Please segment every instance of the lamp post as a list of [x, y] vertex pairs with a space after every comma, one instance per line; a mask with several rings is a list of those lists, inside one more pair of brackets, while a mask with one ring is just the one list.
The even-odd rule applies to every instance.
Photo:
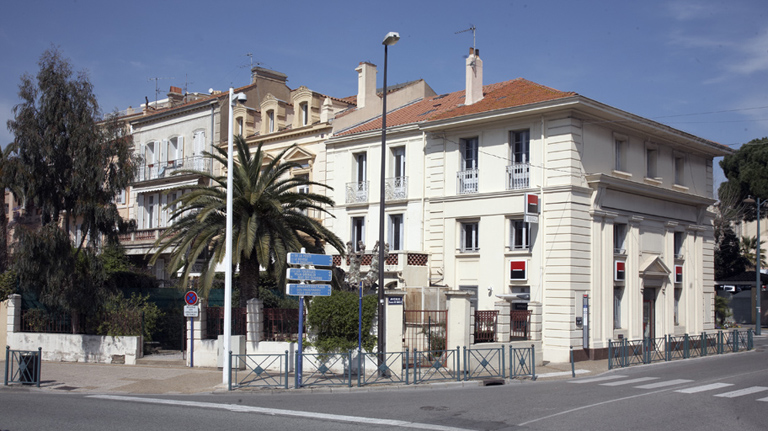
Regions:
[[234, 94], [234, 89], [230, 86], [229, 93], [228, 146], [227, 175], [226, 225], [225, 248], [225, 257], [224, 261], [225, 271], [224, 323], [224, 343], [223, 352], [224, 356], [223, 383], [230, 387], [231, 385], [231, 358], [230, 354], [231, 346], [231, 322], [232, 311], [231, 307], [232, 293], [232, 250], [233, 198], [233, 133], [234, 129], [233, 112], [235, 106], [238, 100], [245, 101], [246, 97], [244, 93]]
[[382, 112], [382, 132], [381, 155], [380, 186], [380, 208], [379, 231], [378, 256], [378, 338], [377, 342], [378, 358], [379, 365], [384, 362], [384, 353], [386, 348], [385, 335], [385, 319], [384, 314], [385, 310], [384, 281], [384, 240], [385, 218], [385, 177], [386, 143], [386, 123], [387, 109], [386, 105], [387, 95], [387, 69], [388, 47], [394, 45], [400, 38], [399, 33], [395, 32], [389, 32], [385, 37], [382, 43], [384, 46], [384, 62], [383, 85]]
[[760, 214], [761, 200], [758, 196], [755, 201], [751, 196], [743, 201], [749, 204], [756, 203], [757, 218], [756, 231], [757, 231], [756, 238], [756, 296], [756, 312], [755, 335], [761, 335], [761, 322], [762, 318], [761, 311], [761, 278], [760, 271], [761, 267], [760, 244]]

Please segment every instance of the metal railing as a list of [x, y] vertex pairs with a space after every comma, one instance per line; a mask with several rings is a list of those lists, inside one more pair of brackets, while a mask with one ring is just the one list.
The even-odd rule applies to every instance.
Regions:
[[346, 203], [367, 203], [369, 199], [369, 181], [362, 181], [360, 182], [352, 182], [346, 184]]
[[[409, 384], [409, 350], [403, 352], [385, 352], [382, 356], [377, 353], [372, 353], [357, 351], [357, 356], [352, 359], [356, 362], [356, 367], [352, 372], [357, 375], [357, 383], [358, 387], [369, 384], [384, 383], [390, 384], [395, 383], [402, 383]], [[373, 364], [372, 370], [368, 371], [368, 364]]]
[[479, 169], [470, 169], [466, 170], [457, 172], [457, 190], [458, 194], [469, 194], [478, 193], [479, 188], [478, 186], [479, 180], [478, 182]]
[[[219, 335], [223, 335], [224, 331], [224, 307], [206, 307], [206, 337], [209, 339], [216, 339]], [[247, 335], [247, 307], [232, 307], [232, 318], [231, 335]]]
[[299, 373], [296, 373], [296, 388], [315, 386], [352, 386], [352, 351], [344, 353], [317, 353], [313, 354], [307, 353], [302, 354], [302, 365], [298, 364], [299, 355], [297, 355], [297, 362], [296, 369], [302, 368], [301, 378], [299, 378]]
[[[281, 387], [287, 390], [289, 379], [289, 361], [288, 350], [283, 354], [246, 354], [240, 355], [229, 352], [231, 365], [230, 369], [229, 390], [235, 387]], [[244, 371], [240, 371], [241, 367]]]
[[530, 376], [534, 380], [536, 380], [535, 367], [535, 353], [534, 344], [529, 348], [516, 348], [512, 346], [509, 347], [510, 351], [509, 355], [510, 359], [510, 370], [509, 377], [514, 378], [526, 376]]
[[514, 190], [528, 188], [530, 183], [530, 163], [514, 163], [506, 167], [507, 177], [507, 190]]
[[264, 340], [271, 341], [294, 341], [298, 339], [299, 327], [299, 309], [264, 309]]
[[41, 378], [41, 367], [42, 347], [35, 351], [11, 350], [10, 346], [6, 346], [4, 384], [6, 387], [10, 383], [19, 383], [27, 385], [35, 384], [39, 389]]
[[139, 182], [168, 177], [177, 171], [183, 169], [201, 171], [207, 171], [210, 161], [205, 156], [199, 155], [174, 160], [145, 163], [140, 164], [137, 174], [136, 181]]
[[461, 381], [460, 364], [460, 348], [458, 347], [454, 350], [436, 350], [422, 351], [414, 350], [413, 355], [414, 360], [413, 363], [413, 381], [415, 384], [433, 381], [448, 381], [452, 380]]
[[474, 330], [474, 343], [496, 342], [498, 310], [484, 310], [480, 311], [475, 311]]
[[464, 380], [479, 378], [506, 378], [504, 347], [490, 348], [470, 348], [464, 347], [463, 354], [463, 370]]
[[614, 341], [609, 340], [608, 351], [608, 365], [609, 369], [616, 367], [626, 367], [637, 364], [646, 364], [659, 361], [669, 361], [732, 352], [737, 352], [741, 350], [751, 350], [753, 346], [753, 338], [752, 329], [745, 331], [718, 332], [714, 334], [703, 333], [699, 335], [667, 336], [663, 338], [648, 338], [630, 341], [625, 339]]
[[530, 325], [532, 310], [512, 310], [510, 316], [511, 316], [510, 327], [511, 331], [510, 336], [513, 339], [517, 339], [528, 340], [530, 337]]
[[385, 198], [387, 201], [394, 200], [402, 200], [407, 198], [408, 177], [393, 177], [385, 180]]

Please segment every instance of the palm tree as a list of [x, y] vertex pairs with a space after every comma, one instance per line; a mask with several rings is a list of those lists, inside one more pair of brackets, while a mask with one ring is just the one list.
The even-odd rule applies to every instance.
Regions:
[[[749, 237], [743, 236], [740, 244], [740, 248], [742, 256], [748, 260], [750, 267], [754, 268], [756, 264], [757, 241], [756, 237]], [[761, 267], [766, 268], [766, 250], [762, 247], [765, 241], [760, 241], [760, 255]]]
[[[311, 185], [331, 189], [326, 185], [310, 181], [303, 177], [290, 177], [290, 170], [301, 165], [283, 160], [289, 146], [270, 161], [259, 143], [253, 155], [242, 136], [237, 136], [235, 140], [237, 156], [233, 171], [233, 265], [239, 265], [240, 277], [240, 303], [243, 307], [248, 299], [257, 297], [261, 267], [265, 267], [272, 276], [281, 281], [285, 279], [286, 253], [299, 251], [303, 246], [309, 252], [323, 252], [323, 242], [327, 243], [343, 254], [344, 247], [342, 241], [318, 220], [308, 216], [309, 209], [328, 214], [326, 207], [335, 205], [329, 197], [315, 193], [299, 193], [299, 186]], [[184, 170], [178, 173], [197, 174], [210, 180], [212, 186], [199, 185], [169, 204], [167, 208], [173, 208], [170, 219], [174, 223], [164, 231], [155, 244], [158, 248], [149, 263], [154, 264], [161, 253], [172, 250], [168, 268], [174, 272], [183, 268], [182, 287], [186, 286], [192, 266], [200, 258], [206, 262], [201, 275], [201, 294], [206, 298], [211, 286], [216, 264], [223, 261], [225, 253], [227, 175], [216, 176], [203, 172]], [[205, 153], [207, 157], [227, 166], [227, 150], [216, 148], [217, 154]]]

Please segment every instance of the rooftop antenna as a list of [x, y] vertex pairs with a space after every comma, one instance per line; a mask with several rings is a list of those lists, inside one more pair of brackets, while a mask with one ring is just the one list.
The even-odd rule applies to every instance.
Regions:
[[[253, 59], [253, 54], [249, 52], [244, 55], [250, 58], [250, 68], [252, 69], [254, 65], [259, 66], [266, 66], [266, 64], [261, 62], [254, 62]], [[247, 64], [239, 66], [241, 68], [249, 67], [248, 66], [248, 65]]]
[[463, 33], [471, 31], [473, 34], [473, 51], [475, 50], [476, 46], [476, 27], [472, 24], [470, 24], [470, 28], [456, 32], [454, 33], [457, 34]]
[[185, 74], [184, 96], [184, 101], [186, 104], [188, 92], [188, 85], [195, 83], [193, 82], [189, 82], [188, 79], [188, 74]]
[[150, 77], [149, 79], [148, 77], [148, 81], [155, 81], [155, 108], [157, 108], [158, 95], [160, 92], [158, 81], [160, 80], [167, 79], [174, 79], [176, 78], [168, 77], [153, 77], [155, 78]]

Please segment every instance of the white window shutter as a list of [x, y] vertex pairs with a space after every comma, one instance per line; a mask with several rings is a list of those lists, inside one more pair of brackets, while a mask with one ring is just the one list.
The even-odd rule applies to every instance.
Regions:
[[177, 139], [177, 146], [176, 150], [175, 159], [178, 160], [183, 159], [184, 149], [184, 137], [180, 135]]
[[167, 140], [163, 140], [162, 143], [159, 154], [159, 161], [161, 162], [166, 161], [168, 160], [167, 156], [167, 149], [169, 141]]
[[138, 224], [138, 229], [143, 229], [144, 227], [145, 210], [144, 205], [144, 194], [138, 194], [137, 199], [138, 203], [137, 210], [137, 216], [136, 216]]
[[165, 194], [161, 194], [161, 206], [160, 204], [161, 211], [160, 209], [161, 215], [161, 222], [160, 227], [166, 227], [167, 219], [168, 219], [167, 214], [167, 210], [166, 206], [167, 200], [167, 195]]

